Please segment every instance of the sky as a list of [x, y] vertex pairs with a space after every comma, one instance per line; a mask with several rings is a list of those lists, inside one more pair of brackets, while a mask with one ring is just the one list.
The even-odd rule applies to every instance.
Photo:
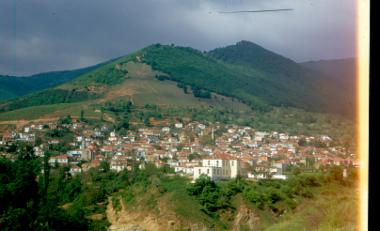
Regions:
[[[13, 75], [26, 75], [48, 71], [72, 69], [89, 66], [136, 51], [153, 43], [172, 44], [192, 47], [203, 51], [234, 44], [239, 41], [248, 40], [289, 58], [297, 62], [326, 59], [355, 57], [355, 0], [0, 0], [0, 74]], [[220, 14], [221, 11], [275, 9], [292, 7], [293, 11], [257, 13]]]

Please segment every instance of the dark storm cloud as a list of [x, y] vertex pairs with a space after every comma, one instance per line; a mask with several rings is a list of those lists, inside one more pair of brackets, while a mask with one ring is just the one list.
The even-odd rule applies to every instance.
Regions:
[[[179, 45], [190, 46], [203, 50], [207, 50], [231, 44], [243, 39], [255, 42], [267, 48], [297, 61], [354, 56], [355, 4], [354, 0], [6, 0], [0, 2], [0, 74], [27, 74], [45, 71], [77, 68], [90, 65], [129, 53], [154, 43], [174, 43]], [[272, 8], [294, 8], [294, 11], [282, 12], [224, 15], [217, 11], [271, 9]]]

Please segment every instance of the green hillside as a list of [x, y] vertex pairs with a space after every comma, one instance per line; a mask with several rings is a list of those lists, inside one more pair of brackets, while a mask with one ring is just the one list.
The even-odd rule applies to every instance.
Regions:
[[341, 99], [345, 97], [335, 91], [335, 87], [330, 85], [314, 71], [306, 68], [286, 58], [265, 49], [253, 43], [243, 41], [232, 46], [216, 49], [208, 53], [199, 51], [191, 48], [156, 44], [145, 48], [135, 53], [111, 61], [103, 65], [88, 70], [79, 76], [57, 87], [35, 93], [15, 100], [0, 104], [0, 111], [10, 111], [26, 107], [93, 100], [103, 102], [118, 98], [131, 99], [142, 105], [149, 103], [170, 106], [194, 106], [198, 104], [216, 106], [220, 106], [234, 99], [236, 100], [228, 105], [245, 104], [256, 111], [266, 112], [271, 110], [273, 106], [281, 106], [299, 108], [309, 111], [341, 113]]
[[[300, 107], [312, 111], [325, 112], [339, 114], [349, 118], [353, 118], [353, 113], [354, 107], [351, 101], [346, 99], [352, 99], [353, 89], [342, 90], [341, 84], [334, 84], [336, 81], [328, 77], [328, 75], [325, 71], [321, 71], [316, 68], [310, 68], [310, 65], [299, 64], [287, 58], [266, 49], [256, 44], [246, 41], [242, 41], [234, 45], [216, 49], [209, 52], [210, 55], [225, 62], [245, 67], [249, 67], [261, 71], [265, 73], [268, 81], [270, 81], [278, 87], [276, 90], [284, 91], [288, 94], [294, 94], [294, 98], [302, 98], [297, 101], [292, 99], [296, 107]], [[347, 73], [347, 65], [333, 65], [329, 65], [329, 71], [335, 70], [335, 72], [343, 72]], [[269, 87], [269, 94], [276, 94], [278, 93]]]
[[218, 49], [205, 54], [192, 48], [157, 45], [151, 46], [143, 50], [142, 61], [150, 64], [153, 68], [169, 75], [169, 79], [179, 82], [189, 86], [215, 92], [236, 98], [249, 105], [256, 110], [268, 110], [270, 106], [288, 106], [300, 108], [310, 111], [343, 113], [340, 103], [345, 96], [337, 95], [336, 89], [323, 79], [318, 72], [303, 67], [292, 61], [249, 42], [242, 41], [236, 45]]
[[[154, 77], [157, 75], [162, 75], [162, 73], [155, 71], [147, 64], [129, 61], [131, 59], [127, 57], [120, 61], [122, 65], [114, 62], [106, 65], [94, 71], [81, 76], [74, 80], [58, 87], [31, 94], [2, 104], [0, 109], [3, 113], [0, 114], [0, 120], [37, 119], [41, 117], [53, 117], [66, 116], [67, 114], [78, 115], [82, 109], [88, 115], [94, 114], [93, 118], [100, 118], [100, 113], [94, 113], [95, 108], [99, 109], [99, 106], [105, 103], [123, 101], [132, 101], [137, 107], [143, 107], [148, 104], [155, 105], [166, 108], [199, 108], [203, 107], [222, 108], [239, 111], [251, 111], [248, 106], [231, 98], [212, 93], [210, 98], [197, 98], [191, 92], [185, 93], [183, 89], [179, 88], [176, 82], [167, 80], [161, 81]], [[123, 71], [115, 71], [115, 66], [123, 66]], [[108, 73], [103, 76], [99, 73]], [[106, 80], [116, 80], [114, 81], [104, 81]]]

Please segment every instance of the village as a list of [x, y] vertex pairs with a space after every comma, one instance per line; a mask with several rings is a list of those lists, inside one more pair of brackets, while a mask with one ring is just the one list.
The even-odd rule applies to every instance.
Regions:
[[[346, 152], [345, 147], [334, 145], [333, 139], [326, 135], [314, 136], [292, 136], [288, 134], [274, 131], [258, 131], [249, 126], [226, 125], [217, 122], [205, 124], [195, 121], [186, 123], [178, 122], [163, 126], [143, 127], [133, 130], [129, 130], [126, 134], [120, 135], [110, 126], [106, 124], [96, 127], [75, 120], [71, 123], [60, 125], [55, 122], [44, 124], [33, 124], [25, 126], [21, 131], [14, 130], [3, 133], [0, 142], [0, 155], [10, 159], [15, 157], [7, 151], [16, 143], [23, 142], [33, 145], [34, 154], [42, 158], [51, 147], [63, 145], [60, 137], [46, 136], [46, 132], [57, 131], [59, 126], [72, 134], [72, 139], [64, 144], [68, 146], [65, 151], [59, 151], [49, 157], [48, 163], [52, 166], [66, 166], [70, 168], [70, 173], [74, 175], [99, 167], [103, 161], [108, 163], [110, 170], [118, 172], [125, 170], [131, 170], [133, 163], [139, 163], [139, 168], [144, 168], [145, 164], [150, 163], [158, 167], [168, 167], [177, 174], [195, 180], [204, 174], [215, 180], [222, 180], [234, 178], [239, 176], [254, 180], [265, 179], [287, 179], [291, 169], [296, 167], [311, 171], [317, 170], [326, 166], [341, 166], [345, 168], [351, 166], [358, 167], [355, 154]], [[42, 135], [43, 139], [37, 138]]]

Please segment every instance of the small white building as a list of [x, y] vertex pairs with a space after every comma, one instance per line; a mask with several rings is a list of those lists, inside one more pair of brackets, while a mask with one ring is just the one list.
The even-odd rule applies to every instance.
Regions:
[[66, 165], [70, 162], [69, 161], [68, 155], [62, 154], [64, 155], [61, 155], [50, 157], [49, 162], [50, 165], [56, 165], [54, 164], [62, 165]]
[[175, 128], [179, 128], [177, 129], [183, 128], [183, 124], [181, 123], [176, 123], [175, 126]]
[[160, 130], [162, 130], [162, 132], [170, 132], [170, 128], [168, 127], [164, 127]]
[[198, 126], [197, 127], [202, 130], [204, 130], [206, 127], [206, 125], [202, 124], [198, 124]]
[[282, 174], [275, 174], [271, 176], [272, 179], [276, 179], [285, 180], [287, 179], [287, 176]]

